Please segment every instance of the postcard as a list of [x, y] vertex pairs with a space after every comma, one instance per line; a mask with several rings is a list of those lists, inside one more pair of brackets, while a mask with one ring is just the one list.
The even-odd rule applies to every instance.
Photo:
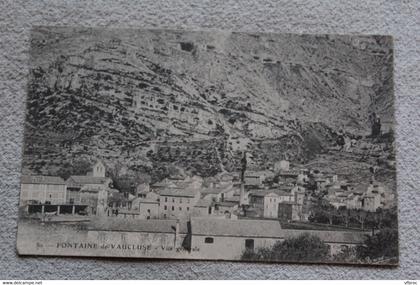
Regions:
[[394, 126], [393, 37], [376, 35], [316, 35], [149, 29], [120, 29], [65, 27], [34, 27], [31, 39], [17, 244], [19, 255], [35, 255], [224, 260], [276, 262], [398, 265], [398, 230]]

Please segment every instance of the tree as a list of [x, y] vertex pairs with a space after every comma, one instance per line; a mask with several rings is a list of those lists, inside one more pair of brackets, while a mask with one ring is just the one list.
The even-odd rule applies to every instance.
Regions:
[[150, 183], [151, 179], [150, 175], [142, 171], [134, 170], [126, 170], [125, 166], [121, 162], [117, 162], [112, 168], [108, 169], [107, 174], [113, 181], [113, 187], [121, 192], [125, 192], [129, 193], [134, 194], [136, 187], [140, 184], [146, 183]]
[[349, 211], [345, 206], [341, 206], [340, 208], [339, 206], [338, 212], [339, 216], [343, 219], [345, 226], [345, 227], [349, 227], [349, 222], [350, 216]]
[[399, 250], [398, 247], [398, 231], [395, 229], [383, 229], [379, 231], [379, 232], [372, 236], [368, 236], [366, 240], [364, 245], [357, 247], [357, 251], [358, 257], [365, 260], [368, 259], [373, 260], [378, 259], [393, 258], [397, 258]]
[[282, 261], [313, 262], [326, 261], [329, 257], [330, 248], [319, 237], [305, 233], [297, 237], [287, 239], [282, 242], [276, 242], [272, 248], [260, 248], [255, 251], [245, 250], [242, 256], [242, 260], [251, 260], [274, 261]]
[[365, 222], [368, 215], [366, 211], [362, 210], [358, 210], [360, 211], [357, 211], [356, 217], [361, 226], [361, 229], [364, 230], [365, 226]]
[[92, 170], [92, 165], [89, 161], [84, 159], [79, 159], [81, 160], [77, 160], [72, 163], [68, 162], [64, 163], [56, 172], [55, 175], [57, 175], [66, 180], [71, 176], [74, 175], [85, 175], [90, 171]]

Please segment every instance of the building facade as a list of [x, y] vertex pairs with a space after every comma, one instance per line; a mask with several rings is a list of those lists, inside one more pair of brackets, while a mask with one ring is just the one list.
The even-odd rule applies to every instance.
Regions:
[[62, 178], [54, 176], [22, 176], [21, 183], [20, 205], [23, 206], [29, 204], [66, 204], [66, 191], [67, 189], [65, 181]]
[[159, 193], [159, 210], [160, 218], [167, 219], [171, 219], [175, 218], [180, 219], [186, 219], [190, 217], [193, 212], [193, 208], [196, 204], [200, 197], [200, 192], [188, 189], [171, 188], [173, 189], [164, 190]]

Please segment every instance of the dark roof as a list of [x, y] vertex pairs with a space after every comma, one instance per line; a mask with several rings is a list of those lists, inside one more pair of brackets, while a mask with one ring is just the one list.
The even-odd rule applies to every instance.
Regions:
[[279, 190], [273, 189], [270, 190], [252, 190], [250, 191], [250, 195], [255, 196], [264, 197], [267, 195], [272, 193], [275, 194], [279, 196], [295, 196], [291, 193]]
[[300, 172], [291, 170], [289, 171], [285, 171], [283, 170], [279, 172], [279, 176], [297, 176], [300, 174], [298, 173]]
[[166, 182], [167, 181], [159, 181], [161, 182], [157, 182], [151, 185], [151, 187], [167, 187], [171, 184]]
[[[159, 220], [155, 219], [151, 220], [124, 219], [106, 217], [107, 218], [96, 218], [92, 219], [88, 227], [91, 230], [114, 231], [136, 232], [159, 233], [175, 233], [176, 225], [176, 220]], [[188, 233], [187, 221], [179, 221], [180, 233]]]
[[198, 190], [193, 189], [175, 188], [171, 188], [169, 189], [164, 189], [160, 191], [158, 191], [158, 194], [162, 196], [166, 196], [183, 197], [195, 197], [196, 194], [197, 196]]
[[43, 184], [60, 185], [64, 185], [66, 184], [64, 180], [60, 177], [56, 176], [35, 176], [23, 175], [21, 179], [21, 183], [24, 184]]
[[234, 191], [234, 188], [233, 190], [232, 185], [227, 185], [225, 186], [213, 187], [205, 188], [201, 191], [203, 195], [210, 194], [214, 194], [225, 193], [230, 191]]
[[209, 200], [201, 199], [193, 206], [196, 207], [200, 207], [202, 208], [211, 206], [213, 202]]
[[72, 181], [76, 184], [84, 185], [85, 184], [102, 184], [106, 183], [107, 180], [110, 180], [110, 178], [106, 177], [102, 177], [84, 176], [71, 176], [66, 180], [67, 184], [71, 184], [71, 180]]
[[217, 202], [214, 204], [224, 207], [231, 207], [238, 206], [238, 203], [237, 202], [229, 201], [220, 201], [222, 202]]
[[98, 187], [92, 188], [88, 187], [90, 188], [84, 188], [80, 189], [80, 193], [87, 193], [85, 192], [93, 193], [97, 193], [102, 190], [102, 189]]
[[140, 203], [151, 204], [158, 204], [159, 202], [157, 200], [153, 199], [147, 199], [143, 198], [139, 200]]

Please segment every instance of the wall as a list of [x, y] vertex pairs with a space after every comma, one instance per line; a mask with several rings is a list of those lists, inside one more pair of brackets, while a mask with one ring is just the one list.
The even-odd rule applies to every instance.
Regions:
[[[200, 250], [200, 254], [209, 258], [216, 259], [228, 258], [229, 259], [238, 259], [241, 255], [245, 249], [245, 243], [246, 237], [240, 237], [208, 236], [194, 235], [193, 233], [191, 240], [191, 248], [198, 247]], [[274, 238], [270, 239], [266, 238], [249, 238], [254, 240], [254, 249], [261, 247], [270, 247], [274, 245], [276, 241], [282, 241], [283, 239], [278, 239]], [[205, 243], [205, 238], [208, 237], [213, 238], [213, 243]]]
[[48, 201], [52, 204], [66, 204], [66, 185], [41, 184], [22, 184], [21, 189], [22, 193], [20, 205], [24, 205], [27, 201], [31, 200], [35, 200], [40, 203], [44, 203]]
[[[200, 248], [200, 254], [214, 259], [227, 258], [236, 259], [240, 257], [245, 249], [245, 242], [248, 238], [254, 240], [254, 249], [271, 247], [278, 241], [282, 241], [285, 239], [279, 238], [257, 238], [235, 237], [209, 236], [193, 235], [191, 239], [191, 247], [194, 248], [195, 247]], [[331, 243], [327, 243], [330, 247], [330, 254], [333, 255], [340, 253], [342, 250], [342, 246], [345, 245], [349, 247], [354, 247], [358, 245], [354, 244]], [[213, 243], [206, 243], [205, 241], [206, 237], [213, 238]]]
[[[0, 251], [3, 257], [0, 262], [0, 277], [8, 279], [36, 278], [59, 279], [83, 278], [162, 279], [198, 278], [205, 279], [306, 279], [310, 278], [359, 279], [377, 278], [419, 279], [418, 267], [419, 221], [418, 208], [420, 193], [417, 188], [420, 182], [420, 144], [420, 114], [417, 107], [420, 103], [419, 67], [420, 55], [420, 31], [418, 19], [420, 19], [420, 2], [416, 0], [387, 1], [379, 0], [330, 1], [314, 0], [247, 0], [243, 1], [223, 0], [206, 1], [198, 0], [175, 1], [151, 0], [125, 2], [102, 0], [88, 2], [75, 0], [63, 1], [38, 1], [6, 0], [0, 2], [0, 75], [0, 192], [2, 217], [0, 221]], [[267, 264], [196, 261], [184, 261], [162, 260], [158, 261], [86, 258], [17, 257], [15, 244], [16, 236], [25, 98], [26, 78], [28, 67], [29, 33], [32, 25], [69, 25], [123, 27], [157, 27], [301, 33], [334, 33], [389, 34], [394, 36], [395, 52], [395, 75], [397, 155], [400, 233], [400, 267], [394, 268], [315, 265]]]

